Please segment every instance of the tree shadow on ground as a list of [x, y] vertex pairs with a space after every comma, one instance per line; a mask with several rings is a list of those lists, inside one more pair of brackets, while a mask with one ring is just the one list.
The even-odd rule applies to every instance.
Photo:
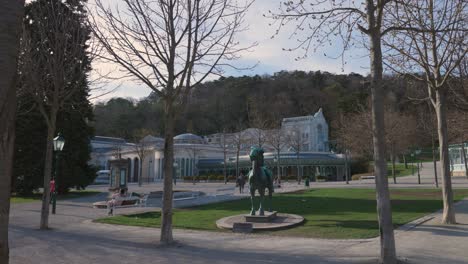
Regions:
[[414, 229], [415, 232], [430, 232], [435, 235], [440, 236], [462, 237], [468, 237], [468, 229], [465, 225], [461, 226], [453, 225], [428, 225], [424, 224], [419, 226]]
[[[118, 237], [107, 235], [105, 231], [98, 231], [90, 234], [90, 231], [82, 232], [59, 230], [39, 231], [12, 225], [11, 230], [21, 236], [27, 236], [31, 239], [35, 239], [46, 242], [54, 250], [54, 254], [66, 254], [72, 248], [75, 255], [81, 256], [82, 260], [91, 259], [95, 261], [106, 260], [106, 254], [121, 255], [119, 258], [126, 263], [137, 263], [142, 258], [148, 260], [152, 255], [164, 258], [164, 263], [185, 263], [184, 259], [193, 263], [217, 263], [221, 261], [225, 263], [322, 263], [330, 264], [349, 263], [377, 263], [376, 256], [371, 256], [349, 257], [343, 256], [339, 258], [333, 254], [320, 252], [307, 254], [294, 251], [290, 253], [277, 252], [262, 245], [262, 250], [254, 249], [229, 249], [215, 244], [216, 240], [211, 243], [202, 238], [198, 243], [192, 238], [190, 243], [179, 241], [174, 247], [158, 247], [157, 235], [153, 238], [148, 237], [135, 239], [122, 236]], [[15, 243], [11, 250], [20, 250], [22, 243]], [[259, 244], [267, 243], [266, 239], [259, 239]], [[41, 253], [47, 255], [47, 250]]]

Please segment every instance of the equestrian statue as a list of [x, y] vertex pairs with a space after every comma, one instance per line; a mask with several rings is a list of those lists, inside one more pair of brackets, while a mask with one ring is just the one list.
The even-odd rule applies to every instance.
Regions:
[[251, 199], [251, 210], [250, 215], [255, 215], [256, 211], [254, 205], [255, 191], [258, 190], [260, 198], [259, 213], [260, 216], [264, 216], [263, 204], [265, 193], [265, 189], [268, 189], [269, 201], [269, 212], [272, 212], [272, 193], [274, 192], [273, 185], [273, 181], [272, 172], [265, 167], [264, 166], [264, 153], [263, 149], [258, 147], [252, 146], [249, 156], [252, 163], [252, 168], [249, 172], [248, 177]]

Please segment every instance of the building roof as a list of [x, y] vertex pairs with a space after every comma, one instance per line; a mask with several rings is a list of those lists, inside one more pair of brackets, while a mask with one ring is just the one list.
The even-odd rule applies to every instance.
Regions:
[[164, 141], [164, 139], [160, 137], [156, 137], [149, 135], [145, 136], [141, 141], [143, 142], [150, 143], [163, 143]]
[[197, 135], [189, 133], [184, 133], [186, 134], [181, 134], [174, 137], [174, 143], [179, 144], [205, 144], [205, 140], [201, 137]]
[[100, 136], [96, 136], [91, 139], [93, 141], [109, 143], [124, 143], [126, 142], [125, 139], [121, 138], [111, 137]]
[[317, 112], [311, 115], [294, 117], [283, 118], [282, 123], [292, 123], [311, 120], [321, 117], [323, 117], [324, 119], [322, 107]]

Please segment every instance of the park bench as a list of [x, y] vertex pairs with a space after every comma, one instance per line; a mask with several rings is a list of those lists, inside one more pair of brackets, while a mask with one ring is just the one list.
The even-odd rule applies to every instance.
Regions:
[[368, 179], [375, 179], [375, 176], [361, 176], [360, 178], [361, 180]]
[[[140, 202], [140, 198], [139, 197], [131, 196], [129, 197], [119, 198], [115, 199], [122, 202], [120, 204], [115, 206], [114, 208], [120, 208], [133, 207], [138, 206]], [[93, 203], [93, 207], [96, 208], [103, 209], [107, 208], [107, 205], [108, 201], [101, 201]]]

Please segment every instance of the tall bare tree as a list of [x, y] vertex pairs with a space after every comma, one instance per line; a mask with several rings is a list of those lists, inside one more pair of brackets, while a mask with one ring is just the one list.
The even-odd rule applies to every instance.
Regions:
[[450, 163], [448, 149], [447, 114], [447, 105], [448, 81], [453, 75], [468, 51], [468, 2], [464, 0], [442, 0], [438, 1], [430, 0], [419, 1], [397, 2], [389, 13], [392, 23], [398, 22], [397, 27], [406, 29], [388, 35], [384, 43], [391, 50], [388, 54], [388, 66], [398, 72], [405, 73], [426, 84], [428, 98], [434, 107], [437, 119], [437, 128], [439, 139], [442, 182], [443, 208], [442, 223], [455, 225], [456, 221], [453, 203], [453, 194], [450, 173]]
[[0, 71], [2, 74], [0, 76], [0, 120], [2, 120], [0, 127], [0, 228], [0, 263], [4, 263], [8, 264], [9, 260], [8, 228], [9, 222], [10, 199], [13, 159], [13, 149], [15, 137], [16, 90], [16, 85], [17, 64], [19, 52], [19, 43], [21, 31], [21, 23], [23, 15], [24, 0], [7, 0], [0, 2]]
[[116, 159], [121, 159], [122, 157], [122, 155], [123, 143], [116, 143], [112, 145], [111, 150], [112, 156]]
[[370, 158], [373, 152], [373, 146], [368, 143], [372, 141], [372, 129], [371, 112], [363, 107], [359, 113], [348, 114], [341, 119], [337, 131], [337, 139], [340, 145], [346, 147], [355, 157]]
[[192, 179], [192, 183], [195, 184], [196, 175], [197, 177], [198, 175], [198, 161], [202, 152], [202, 151], [199, 145], [197, 144], [190, 144], [190, 145], [186, 147], [188, 155], [190, 158], [190, 162], [194, 161], [193, 162], [192, 172], [189, 173], [193, 173]]
[[436, 188], [439, 188], [438, 176], [437, 163], [437, 155], [436, 155], [438, 147], [436, 143], [435, 137], [437, 132], [437, 121], [434, 113], [434, 109], [429, 101], [424, 100], [423, 104], [420, 104], [420, 111], [418, 111], [417, 120], [418, 126], [423, 133], [429, 137], [431, 141], [431, 148], [434, 171], [434, 181]]
[[267, 143], [275, 150], [276, 154], [277, 177], [278, 184], [279, 183], [281, 183], [281, 173], [280, 168], [281, 160], [280, 153], [282, 149], [283, 149], [287, 142], [286, 140], [286, 136], [284, 132], [281, 128], [277, 128], [279, 129], [272, 129], [267, 131], [266, 136], [266, 143]]
[[223, 170], [224, 182], [226, 185], [227, 181], [227, 154], [229, 150], [229, 147], [228, 136], [224, 128], [223, 131], [221, 133], [221, 138], [219, 142], [218, 143], [221, 148], [223, 152]]
[[22, 40], [22, 46], [23, 54], [21, 58], [21, 74], [23, 82], [22, 88], [32, 97], [47, 126], [46, 152], [45, 156], [43, 193], [40, 225], [40, 229], [48, 229], [49, 206], [50, 196], [49, 184], [51, 177], [53, 157], [53, 139], [55, 135], [57, 118], [59, 112], [72, 98], [76, 93], [82, 90], [83, 84], [86, 80], [86, 74], [82, 73], [89, 71], [86, 61], [90, 59], [86, 50], [90, 31], [84, 23], [83, 15], [73, 7], [61, 1], [40, 1], [29, 4], [28, 17], [25, 18]]
[[[141, 188], [143, 180], [142, 172], [143, 172], [142, 168], [145, 161], [148, 157], [150, 157], [151, 153], [153, 153], [153, 149], [154, 143], [149, 142], [140, 139], [140, 140], [134, 143], [134, 149], [136, 152], [138, 156], [141, 163], [139, 167], [138, 184]], [[151, 168], [149, 168], [148, 171], [148, 180], [149, 182], [150, 172]]]
[[264, 143], [266, 143], [267, 133], [266, 129], [269, 128], [269, 121], [263, 114], [262, 116], [261, 110], [254, 104], [249, 107], [249, 122], [250, 126], [255, 129], [250, 130], [250, 136], [254, 142], [251, 142], [261, 148], [263, 147]]
[[389, 147], [388, 153], [392, 164], [392, 174], [393, 180], [395, 184], [397, 183], [396, 178], [396, 170], [395, 165], [396, 159], [399, 154], [403, 153], [409, 149], [414, 142], [417, 142], [417, 134], [416, 121], [413, 116], [407, 115], [388, 109], [385, 113], [385, 126], [387, 127], [386, 134], [386, 140]]
[[188, 95], [194, 86], [200, 83], [210, 75], [223, 73], [223, 66], [228, 66], [229, 62], [237, 58], [239, 53], [244, 50], [235, 39], [238, 33], [243, 30], [244, 16], [252, 1], [216, 0], [172, 0], [164, 1], [142, 0], [123, 0], [121, 6], [106, 7], [101, 0], [97, 0], [94, 15], [92, 20], [94, 35], [101, 43], [106, 53], [102, 60], [120, 65], [125, 77], [143, 84], [154, 92], [164, 103], [165, 140], [164, 151], [164, 187], [160, 241], [164, 244], [173, 243], [172, 226], [172, 201], [173, 197], [172, 178], [172, 166], [174, 158], [173, 138], [175, 122], [186, 106]]
[[385, 35], [403, 29], [396, 26], [389, 17], [389, 9], [398, 1], [380, 0], [350, 1], [346, 0], [325, 1], [320, 0], [293, 0], [289, 1], [282, 1], [278, 12], [271, 13], [270, 17], [276, 20], [279, 32], [290, 23], [296, 26], [289, 36], [298, 40], [298, 45], [291, 50], [304, 50], [304, 58], [310, 50], [315, 51], [327, 44], [331, 46], [338, 39], [343, 47], [341, 56], [344, 65], [344, 52], [356, 46], [362, 46], [368, 49], [370, 61], [370, 82], [372, 113], [372, 125], [374, 152], [374, 168], [376, 176], [376, 196], [380, 235], [380, 261], [387, 264], [393, 264], [397, 262], [392, 220], [392, 216], [386, 166], [386, 153], [383, 100], [383, 64], [382, 39]]
[[[416, 121], [414, 117], [396, 111], [387, 106], [385, 107], [385, 118], [386, 136], [385, 134], [386, 144], [389, 146], [388, 151], [388, 155], [392, 164], [392, 175], [394, 183], [396, 184], [396, 166], [395, 164], [397, 156], [405, 152], [416, 142], [417, 135]], [[356, 113], [348, 115], [342, 120], [338, 134], [338, 139], [342, 145], [346, 146], [346, 148], [352, 151], [356, 156], [367, 157], [373, 152], [372, 146], [369, 146], [368, 142], [372, 141], [372, 131], [371, 112], [362, 108], [361, 113]]]
[[239, 127], [238, 125], [239, 131], [235, 133], [233, 133], [232, 142], [235, 148], [236, 154], [236, 180], [239, 176], [239, 158], [242, 151], [244, 151], [246, 140], [246, 136], [244, 130], [240, 129], [243, 126], [239, 125]]

